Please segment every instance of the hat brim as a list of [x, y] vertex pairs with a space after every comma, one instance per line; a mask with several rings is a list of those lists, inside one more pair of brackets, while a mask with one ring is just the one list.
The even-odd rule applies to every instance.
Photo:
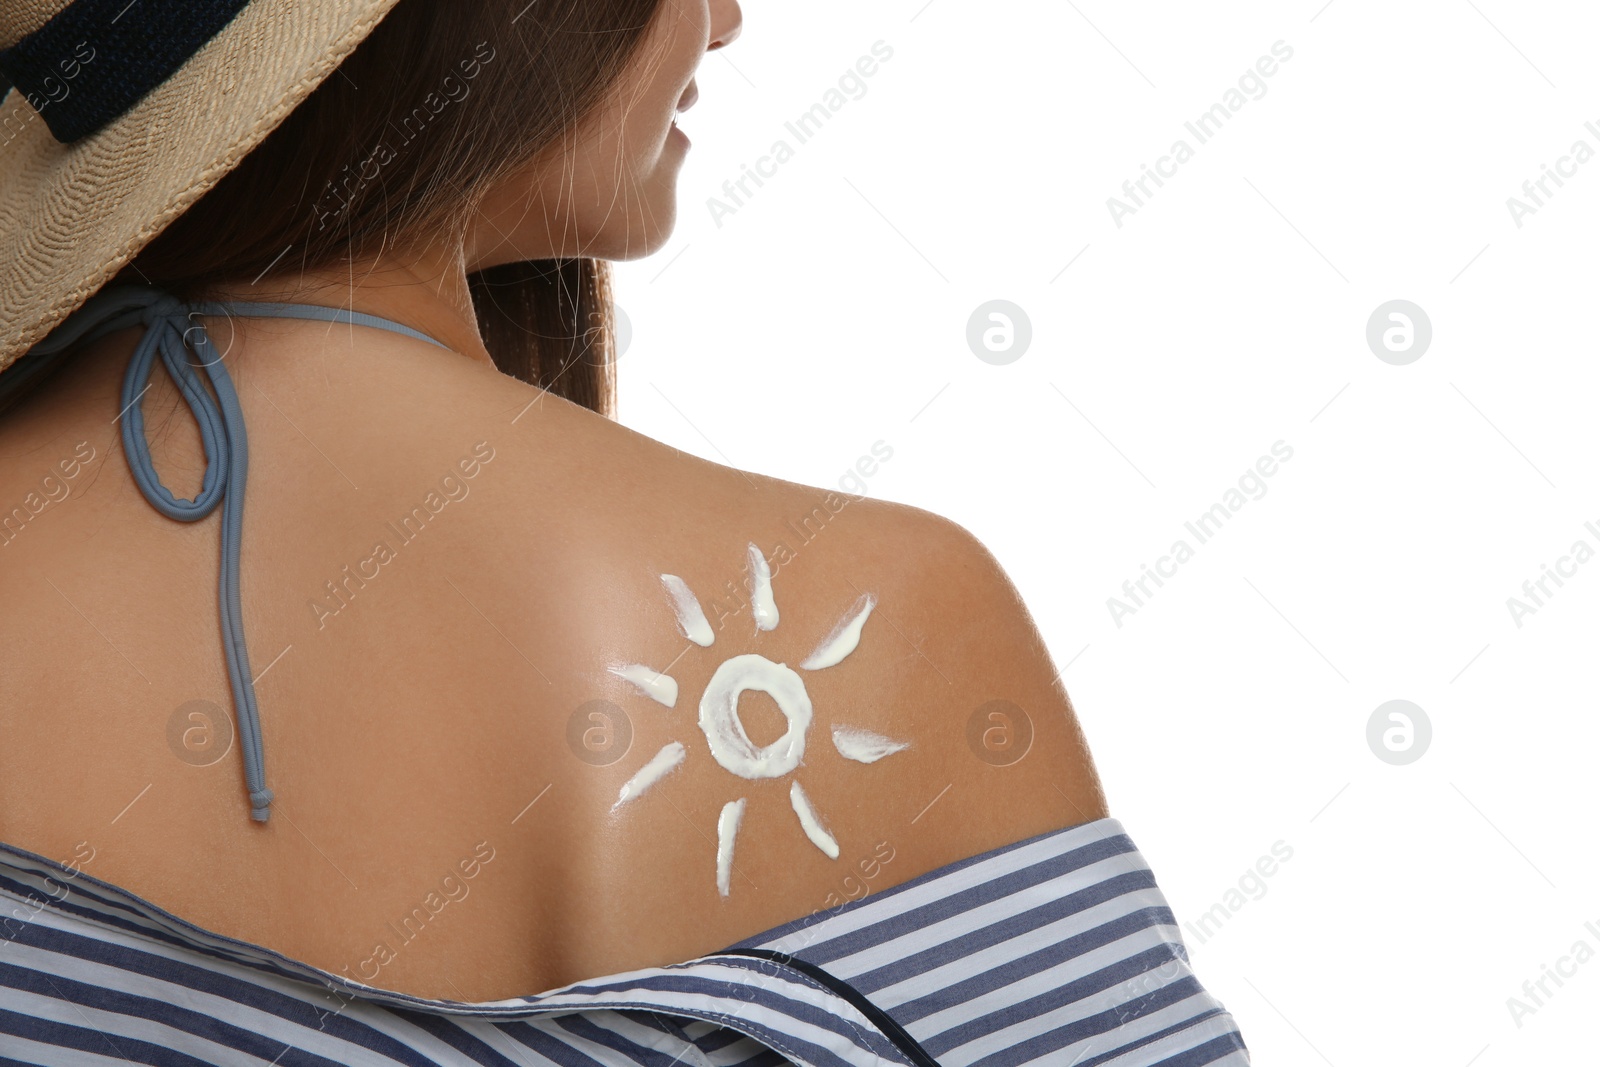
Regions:
[[225, 175], [329, 75], [399, 0], [254, 0], [180, 68], [115, 122], [73, 144], [60, 144], [20, 92], [11, 92], [0, 107], [0, 372], [4, 371], [118, 273], [143, 247]]

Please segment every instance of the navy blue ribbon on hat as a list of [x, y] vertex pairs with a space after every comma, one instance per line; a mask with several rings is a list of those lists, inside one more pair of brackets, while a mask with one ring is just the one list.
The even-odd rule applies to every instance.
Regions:
[[39, 113], [58, 142], [71, 143], [100, 130], [124, 114], [181, 67], [247, 5], [246, 0], [73, 0], [43, 25], [0, 54], [0, 86], [9, 81]]
[[[232, 381], [197, 315], [296, 318], [377, 327], [444, 347], [442, 343], [413, 328], [370, 314], [316, 305], [244, 302], [185, 302], [153, 286], [117, 285], [100, 291], [21, 358], [46, 362], [114, 330], [145, 326], [124, 376], [120, 402], [121, 436], [130, 471], [147, 501], [168, 517], [189, 523], [207, 517], [221, 502], [223, 515], [219, 596], [224, 645], [253, 820], [267, 822], [273, 794], [265, 785], [263, 743], [240, 606], [240, 552], [248, 457], [244, 417]], [[154, 469], [144, 425], [142, 402], [158, 353], [198, 423], [207, 462], [200, 492], [191, 501], [173, 497]], [[216, 395], [214, 400], [188, 354], [196, 355]]]

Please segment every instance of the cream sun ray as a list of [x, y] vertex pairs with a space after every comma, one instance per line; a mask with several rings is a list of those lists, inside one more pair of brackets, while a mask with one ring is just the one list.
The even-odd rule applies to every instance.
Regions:
[[672, 741], [662, 747], [654, 757], [649, 761], [622, 786], [617, 799], [612, 806], [613, 811], [624, 803], [636, 798], [684, 761], [686, 752], [685, 746], [680, 742]]
[[832, 859], [837, 859], [840, 851], [835, 839], [821, 826], [814, 809], [797, 779], [791, 783], [790, 797], [792, 805], [808, 838], [823, 852]]
[[839, 663], [858, 646], [863, 625], [876, 603], [872, 594], [868, 593], [860, 596], [845, 615], [811, 655], [800, 666], [807, 670], [819, 670]]
[[660, 578], [671, 596], [680, 629], [684, 636], [702, 647], [708, 647], [714, 643], [714, 633], [697, 599], [682, 578], [669, 574], [662, 574]]
[[768, 631], [775, 629], [779, 622], [779, 612], [772, 594], [770, 568], [759, 548], [753, 542], [748, 545], [748, 562], [751, 578], [751, 599], [752, 611], [758, 629]]
[[745, 797], [725, 803], [719, 816], [718, 825], [717, 885], [720, 895], [727, 897], [730, 891], [732, 864], [735, 840], [746, 803]]
[[901, 742], [863, 729], [835, 724], [832, 729], [832, 738], [837, 752], [849, 759], [863, 763], [870, 764], [888, 755], [909, 747], [909, 742]]
[[639, 663], [608, 667], [610, 672], [623, 678], [631, 683], [647, 696], [670, 708], [675, 706], [679, 689], [674, 678]]

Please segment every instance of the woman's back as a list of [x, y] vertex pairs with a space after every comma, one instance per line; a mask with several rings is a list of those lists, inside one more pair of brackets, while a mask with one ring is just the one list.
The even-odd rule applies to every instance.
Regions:
[[[0, 501], [11, 513], [0, 554], [12, 607], [0, 627], [8, 652], [1, 695], [0, 841], [69, 863], [207, 928], [387, 990], [472, 1001], [521, 996], [595, 976], [684, 960], [975, 854], [1106, 815], [1091, 765], [1028, 615], [988, 554], [957, 527], [926, 513], [752, 475], [694, 459], [473, 362], [377, 330], [246, 319], [234, 344], [226, 324], [212, 323], [243, 404], [251, 455], [241, 554], [241, 598], [274, 812], [266, 826], [248, 820], [217, 611], [220, 513], [188, 526], [156, 513], [130, 479], [114, 416], [132, 330], [103, 340], [0, 428]], [[759, 655], [767, 676], [796, 679], [814, 714], [797, 767], [771, 777], [714, 751], [700, 720], [701, 695], [725, 662]], [[194, 496], [205, 464], [191, 416], [161, 374], [144, 403], [156, 467], [175, 496]], [[771, 696], [751, 690], [737, 704], [754, 747], [768, 746], [790, 727]], [[766, 559], [778, 624], [761, 630], [752, 609], [749, 544]], [[685, 638], [665, 574], [680, 577], [709, 622], [708, 645]], [[833, 665], [801, 665], [870, 601], [857, 646]], [[732, 840], [725, 895], [718, 883], [720, 839]], [[641, 790], [640, 770], [674, 763], [682, 762]], [[677, 683], [669, 708], [656, 672]]]
[[[993, 558], [966, 531], [933, 515], [704, 463], [610, 422], [617, 320], [604, 263], [661, 251], [672, 229], [699, 62], [740, 35], [737, 0], [511, 0], [462, 5], [390, 0], [216, 4], [180, 29], [138, 5], [83, 38], [97, 8], [0, 0], [6, 146], [0, 154], [0, 413], [0, 565], [9, 609], [0, 625], [0, 1061], [41, 1063], [650, 1064], [1170, 1067], [1245, 1061], [1233, 1020], [1196, 981], [1155, 877], [1107, 810], [1071, 709], [1026, 610]], [[144, 389], [140, 327], [99, 335], [99, 323], [148, 323], [167, 368]], [[270, 317], [276, 301], [351, 325]], [[52, 377], [35, 377], [85, 337], [95, 339]], [[183, 320], [200, 310], [212, 349]]]

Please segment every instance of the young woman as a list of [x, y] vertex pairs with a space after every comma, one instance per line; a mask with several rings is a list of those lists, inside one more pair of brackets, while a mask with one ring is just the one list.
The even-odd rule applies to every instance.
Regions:
[[1171, 911], [1104, 799], [1059, 674], [1002, 568], [965, 530], [933, 514], [705, 463], [614, 423], [607, 261], [651, 255], [673, 230], [676, 174], [690, 146], [673, 119], [697, 102], [696, 66], [742, 32], [737, 0], [213, 0], [205, 3], [0, 0], [0, 73], [17, 86], [0, 109], [0, 566], [6, 592], [0, 702], [0, 1058], [41, 1063], [1114, 1063], [1120, 1066], [1248, 1062], [1232, 1019], [1191, 974]]

